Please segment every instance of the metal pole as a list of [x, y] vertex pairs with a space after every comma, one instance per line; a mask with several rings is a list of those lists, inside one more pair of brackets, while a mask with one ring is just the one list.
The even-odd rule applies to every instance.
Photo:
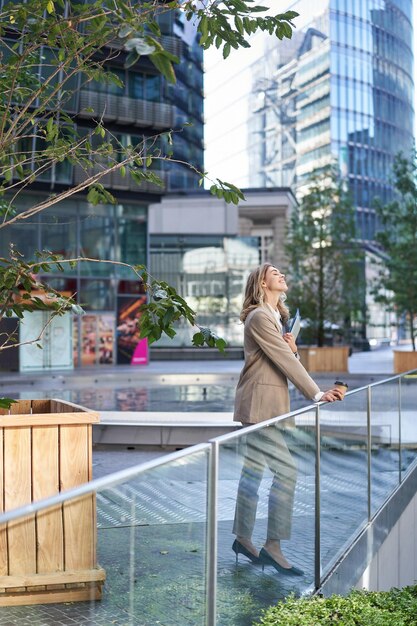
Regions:
[[314, 570], [315, 590], [319, 590], [321, 583], [321, 549], [320, 534], [321, 530], [320, 517], [321, 513], [320, 490], [320, 450], [321, 446], [320, 423], [320, 415], [319, 404], [316, 407], [316, 422], [315, 426], [316, 438], [316, 452], [315, 475], [315, 559]]
[[367, 494], [368, 522], [371, 518], [371, 457], [372, 444], [371, 427], [371, 388], [372, 387], [368, 386], [367, 391], [367, 481], [368, 479], [367, 487]]
[[402, 392], [401, 377], [398, 380], [399, 385], [398, 386], [398, 420], [399, 437], [398, 441], [399, 449], [399, 485], [402, 481]]
[[207, 582], [206, 587], [207, 601], [206, 626], [216, 626], [217, 590], [217, 544], [218, 538], [217, 534], [218, 492], [219, 442], [212, 440], [209, 454], [207, 504], [208, 509], [207, 518], [207, 528], [206, 545], [207, 551], [206, 568], [206, 578]]

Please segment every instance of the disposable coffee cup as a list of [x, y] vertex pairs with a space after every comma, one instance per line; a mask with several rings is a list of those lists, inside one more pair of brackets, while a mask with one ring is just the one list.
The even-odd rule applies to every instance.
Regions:
[[335, 381], [334, 386], [334, 388], [338, 389], [342, 394], [342, 400], [348, 388], [348, 384], [341, 381]]

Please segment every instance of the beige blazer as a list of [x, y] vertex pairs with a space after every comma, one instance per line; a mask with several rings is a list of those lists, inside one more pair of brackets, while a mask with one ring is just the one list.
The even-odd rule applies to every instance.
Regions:
[[245, 363], [238, 382], [235, 400], [234, 420], [247, 424], [257, 423], [289, 412], [290, 408], [288, 385], [288, 378], [300, 390], [307, 399], [314, 400], [315, 396], [320, 390], [284, 340], [273, 312], [266, 307], [260, 306], [250, 312], [245, 321], [244, 336], [244, 345]]

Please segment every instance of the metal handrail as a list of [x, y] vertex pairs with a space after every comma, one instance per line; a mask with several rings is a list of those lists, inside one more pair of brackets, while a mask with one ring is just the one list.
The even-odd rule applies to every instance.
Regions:
[[46, 508], [52, 507], [67, 501], [103, 490], [125, 482], [135, 477], [148, 471], [203, 451], [209, 451], [211, 446], [208, 442], [194, 445], [190, 448], [177, 451], [163, 457], [154, 459], [111, 474], [88, 482], [71, 489], [63, 491], [58, 494], [40, 500], [5, 512], [0, 513], [0, 524], [6, 523], [41, 511]]

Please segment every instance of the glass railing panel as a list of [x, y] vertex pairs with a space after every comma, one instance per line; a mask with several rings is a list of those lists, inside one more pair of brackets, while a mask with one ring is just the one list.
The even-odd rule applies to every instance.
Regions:
[[371, 386], [371, 515], [374, 515], [399, 484], [399, 465], [400, 461], [399, 450], [399, 379], [397, 378]]
[[[42, 524], [32, 533], [45, 543], [39, 547], [40, 563], [45, 564], [46, 525], [50, 524], [51, 534], [59, 527], [60, 539], [59, 550], [53, 550], [54, 559], [59, 552], [62, 568], [70, 563], [71, 575], [59, 571], [49, 577], [49, 584], [70, 583], [71, 593], [78, 592], [77, 579], [89, 581], [80, 587], [91, 589], [83, 599], [88, 601], [67, 604], [39, 605], [30, 609], [36, 623], [48, 625], [67, 622], [66, 615], [72, 623], [142, 625], [168, 624], [174, 626], [202, 626], [206, 624], [207, 600], [206, 572], [207, 546], [207, 487], [209, 449], [208, 445], [203, 449], [145, 470], [140, 470], [127, 480], [108, 486], [94, 493], [41, 512], [30, 520], [31, 525]], [[1, 623], [19, 623], [27, 614], [27, 607], [1, 606]], [[102, 570], [106, 573], [100, 601], [95, 599], [97, 583], [93, 580], [104, 578]], [[66, 602], [65, 590], [61, 590], [61, 597], [57, 602]], [[32, 575], [28, 577], [32, 585], [36, 585], [36, 576]], [[67, 601], [77, 599], [69, 594]], [[78, 569], [87, 570], [78, 576]]]
[[[260, 429], [244, 428], [232, 437], [221, 438], [219, 452], [218, 508], [218, 572], [217, 611], [219, 624], [251, 625], [262, 609], [285, 597], [292, 591], [299, 594], [311, 589], [314, 581], [314, 541], [315, 493], [314, 489], [315, 443], [315, 410], [308, 410]], [[288, 563], [300, 569], [299, 575], [275, 569], [271, 564], [262, 565], [242, 554], [243, 549], [234, 542], [237, 536], [251, 540], [257, 551], [264, 546], [267, 538], [279, 542]], [[233, 546], [238, 550], [238, 561]]]
[[368, 518], [367, 428], [367, 389], [348, 394], [342, 402], [328, 403], [320, 406], [321, 474], [320, 478], [321, 538], [321, 570], [324, 575], [342, 552], [356, 533], [366, 522]]
[[400, 448], [401, 460], [401, 472], [403, 477], [413, 463], [417, 458], [417, 431], [416, 427], [417, 421], [417, 371], [408, 375], [404, 375], [401, 379], [401, 444]]

